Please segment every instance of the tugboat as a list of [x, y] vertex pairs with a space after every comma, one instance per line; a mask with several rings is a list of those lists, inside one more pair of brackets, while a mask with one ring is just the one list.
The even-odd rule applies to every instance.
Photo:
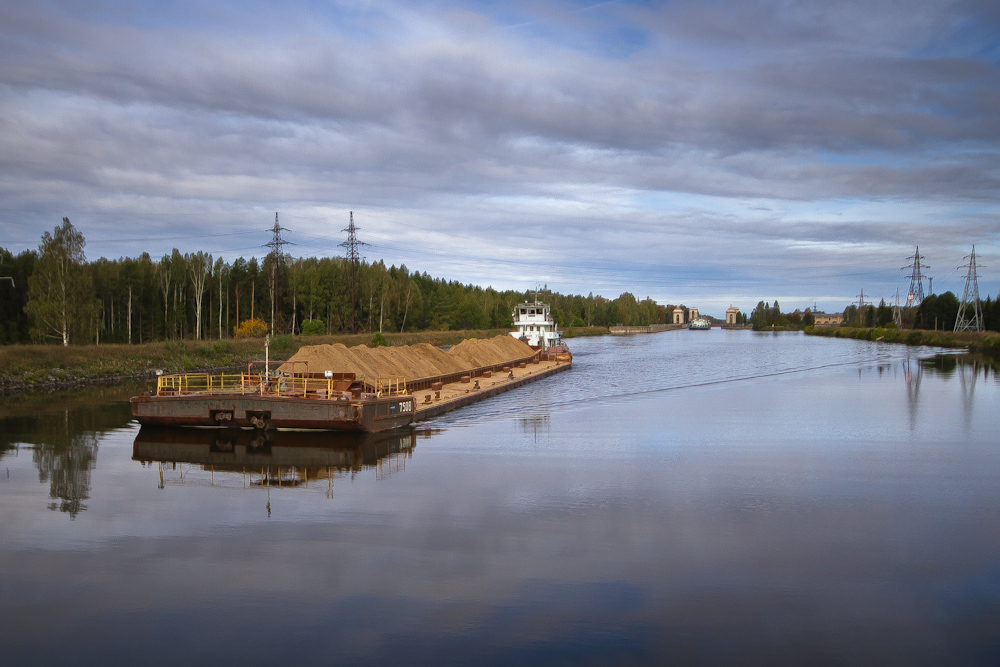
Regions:
[[534, 302], [524, 302], [517, 305], [514, 309], [512, 316], [516, 331], [511, 331], [510, 335], [523, 341], [533, 349], [539, 350], [545, 355], [552, 355], [555, 360], [569, 360], [571, 356], [568, 348], [563, 341], [551, 314], [551, 310], [548, 304], [541, 302], [536, 299]]
[[690, 322], [689, 329], [694, 330], [711, 330], [711, 321], [704, 317], [697, 317]]

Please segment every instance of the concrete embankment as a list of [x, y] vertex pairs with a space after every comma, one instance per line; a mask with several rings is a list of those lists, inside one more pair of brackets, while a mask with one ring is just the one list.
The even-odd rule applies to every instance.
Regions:
[[612, 335], [628, 335], [635, 334], [656, 333], [684, 328], [684, 325], [674, 324], [656, 324], [658, 325], [638, 326], [613, 326], [608, 329]]

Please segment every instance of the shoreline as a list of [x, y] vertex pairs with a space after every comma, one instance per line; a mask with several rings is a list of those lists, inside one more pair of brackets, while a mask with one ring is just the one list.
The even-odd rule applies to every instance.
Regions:
[[907, 329], [901, 330], [877, 327], [867, 328], [841, 327], [813, 327], [803, 329], [806, 335], [864, 340], [911, 346], [930, 346], [957, 349], [964, 349], [971, 353], [978, 353], [1000, 355], [1000, 332], [990, 331], [970, 332], [955, 332], [935, 330]]

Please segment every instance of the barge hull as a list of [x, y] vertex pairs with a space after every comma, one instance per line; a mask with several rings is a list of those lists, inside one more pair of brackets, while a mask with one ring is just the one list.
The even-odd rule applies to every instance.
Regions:
[[538, 360], [537, 356], [533, 362], [522, 362], [503, 368], [503, 372], [494, 376], [490, 373], [463, 377], [460, 381], [403, 394], [347, 400], [296, 396], [211, 393], [162, 396], [136, 396], [131, 399], [132, 414], [142, 426], [219, 427], [294, 429], [308, 429], [375, 433], [392, 430], [437, 416], [569, 369], [572, 361], [556, 359]]
[[338, 430], [346, 431], [381, 432], [410, 424], [413, 420], [413, 399], [409, 395], [350, 402], [279, 396], [227, 395], [223, 394], [209, 395], [190, 394], [182, 396], [136, 396], [131, 401], [133, 415], [141, 425], [174, 426], [198, 426], [217, 427], [224, 426]]

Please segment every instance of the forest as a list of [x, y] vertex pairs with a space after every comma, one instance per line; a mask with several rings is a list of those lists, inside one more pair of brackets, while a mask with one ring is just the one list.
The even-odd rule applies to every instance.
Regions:
[[[43, 234], [39, 248], [15, 254], [0, 247], [0, 344], [55, 342], [59, 344], [141, 343], [158, 340], [230, 338], [238, 333], [326, 333], [482, 329], [511, 327], [514, 304], [536, 298], [535, 291], [503, 291], [436, 278], [403, 266], [386, 266], [382, 261], [353, 263], [341, 257], [296, 258], [272, 251], [261, 261], [239, 257], [230, 262], [203, 252], [183, 253], [176, 249], [155, 260], [148, 253], [132, 258], [86, 260], [84, 236], [65, 217], [61, 225]], [[648, 298], [640, 301], [628, 291], [613, 299], [592, 295], [563, 295], [543, 288], [537, 298], [550, 304], [560, 327], [664, 324], [673, 305], [660, 305]]]
[[[949, 331], [954, 329], [961, 302], [952, 292], [948, 291], [940, 295], [934, 294], [928, 296], [916, 307], [902, 308], [900, 314], [904, 329], [916, 329]], [[801, 329], [814, 323], [814, 316], [808, 308], [804, 312], [782, 313], [777, 300], [772, 305], [761, 300], [751, 313], [750, 322], [753, 330], [776, 329]], [[854, 327], [895, 327], [892, 307], [881, 300], [878, 305], [866, 304], [861, 309], [855, 304], [848, 305], [843, 312], [843, 326]], [[1000, 331], [1000, 301], [988, 297], [980, 301], [984, 330]]]

